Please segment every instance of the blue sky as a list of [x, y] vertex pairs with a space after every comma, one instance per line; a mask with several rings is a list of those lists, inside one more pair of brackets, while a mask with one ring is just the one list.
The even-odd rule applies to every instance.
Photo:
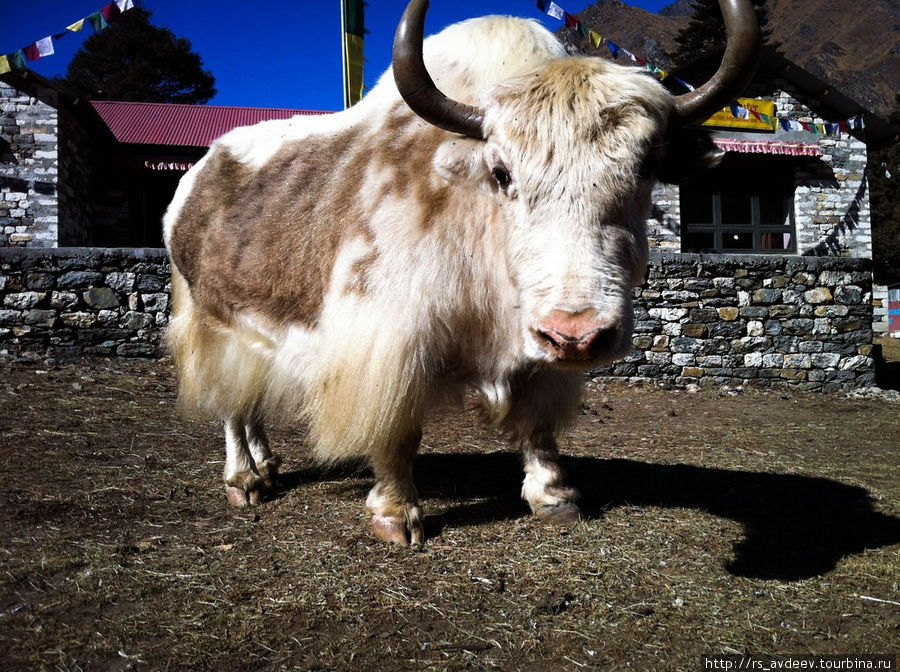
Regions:
[[[331, 110], [342, 108], [340, 0], [259, 0], [247, 2], [192, 0], [144, 0], [142, 5], [153, 12], [153, 23], [169, 28], [176, 36], [187, 38], [215, 77], [218, 94], [210, 104]], [[57, 32], [105, 5], [110, 0], [0, 0], [4, 6], [3, 28], [0, 32], [0, 53], [8, 53]], [[428, 35], [458, 20], [486, 14], [508, 14], [537, 19], [553, 31], [562, 24], [537, 9], [535, 0], [432, 0], [425, 27]], [[382, 72], [388, 67], [394, 30], [406, 0], [367, 0], [365, 51], [367, 61], [364, 76], [366, 86], [373, 86]], [[28, 64], [30, 68], [45, 76], [64, 75], [69, 60], [92, 30], [87, 26], [81, 34], [72, 33], [54, 43], [56, 54]], [[590, 0], [556, 0], [558, 6], [575, 15], [590, 4]], [[655, 12], [674, 0], [633, 0], [627, 3]], [[590, 26], [602, 34], [602, 26]]]

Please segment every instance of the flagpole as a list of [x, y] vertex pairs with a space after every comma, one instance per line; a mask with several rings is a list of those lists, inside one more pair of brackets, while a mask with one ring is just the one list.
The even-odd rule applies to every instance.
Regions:
[[341, 12], [341, 22], [340, 27], [341, 33], [340, 37], [341, 41], [342, 61], [342, 83], [343, 91], [344, 109], [350, 108], [349, 95], [349, 66], [347, 48], [346, 29], [345, 0], [340, 0]]

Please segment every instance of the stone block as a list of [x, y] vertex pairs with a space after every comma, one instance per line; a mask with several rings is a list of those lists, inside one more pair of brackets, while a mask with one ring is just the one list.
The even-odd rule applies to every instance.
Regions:
[[758, 304], [766, 305], [778, 302], [781, 299], [782, 291], [777, 289], [766, 288], [757, 290], [752, 293], [752, 300], [753, 304]]
[[707, 334], [707, 325], [703, 324], [685, 324], [681, 326], [681, 334], [685, 337], [695, 339], [704, 338]]
[[720, 319], [724, 321], [729, 322], [737, 320], [740, 315], [740, 309], [736, 307], [724, 307], [716, 309]]
[[106, 277], [106, 285], [120, 293], [126, 293], [131, 292], [134, 287], [136, 279], [136, 274], [127, 272], [111, 272]]
[[80, 301], [76, 293], [64, 291], [53, 291], [51, 294], [50, 303], [51, 307], [60, 310], [68, 309], [76, 305]]
[[25, 325], [48, 328], [53, 327], [56, 320], [57, 314], [55, 310], [48, 310], [32, 309], [24, 312], [23, 317], [23, 321]]
[[840, 362], [841, 356], [836, 353], [815, 353], [811, 355], [811, 362], [813, 367], [820, 369], [837, 367]]
[[82, 297], [87, 305], [97, 310], [118, 308], [120, 304], [118, 296], [114, 290], [108, 287], [94, 287], [83, 293]]
[[142, 295], [143, 304], [145, 309], [150, 312], [159, 312], [168, 310], [169, 300], [169, 293], [150, 293]]
[[784, 355], [784, 362], [783, 366], [787, 369], [809, 369], [812, 365], [811, 355], [803, 353], [790, 353]]
[[58, 287], [61, 289], [72, 289], [85, 288], [98, 285], [102, 282], [103, 278], [101, 273], [90, 271], [71, 271], [61, 275], [58, 281]]
[[157, 347], [151, 344], [135, 342], [121, 344], [116, 347], [116, 355], [124, 357], [153, 357], [158, 354]]
[[153, 316], [145, 313], [130, 311], [125, 313], [125, 314], [120, 322], [120, 326], [125, 329], [133, 330], [137, 330], [145, 328], [153, 324]]
[[817, 287], [815, 288], [804, 292], [804, 297], [807, 303], [815, 305], [831, 302], [833, 299], [832, 291], [826, 287]]
[[92, 327], [96, 322], [96, 318], [95, 314], [89, 312], [79, 311], [80, 312], [68, 313], [64, 313], [60, 314], [60, 320], [67, 326], [82, 329]]
[[844, 285], [836, 288], [834, 295], [835, 301], [836, 303], [846, 305], [856, 305], [862, 303], [863, 299], [863, 291], [860, 287], [853, 285]]
[[54, 288], [56, 280], [54, 274], [43, 272], [29, 272], [25, 274], [25, 287], [31, 290], [39, 291], [44, 290], [49, 290]]
[[3, 305], [9, 308], [22, 310], [34, 308], [42, 301], [46, 298], [46, 293], [42, 292], [26, 291], [27, 292], [11, 293], [6, 295], [3, 301]]
[[9, 326], [13, 326], [21, 323], [22, 317], [22, 312], [17, 310], [0, 309], [0, 325]]

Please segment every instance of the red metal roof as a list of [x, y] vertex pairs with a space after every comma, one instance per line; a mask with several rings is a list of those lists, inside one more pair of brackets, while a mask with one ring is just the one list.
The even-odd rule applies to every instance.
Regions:
[[265, 120], [286, 119], [299, 115], [316, 115], [329, 113], [307, 110], [152, 103], [92, 101], [91, 104], [112, 132], [117, 141], [123, 143], [207, 147], [218, 137], [235, 127], [254, 124]]

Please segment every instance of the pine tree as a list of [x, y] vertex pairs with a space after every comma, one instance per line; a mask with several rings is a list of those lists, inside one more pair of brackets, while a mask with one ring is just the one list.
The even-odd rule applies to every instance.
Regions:
[[[891, 284], [900, 283], [900, 142], [870, 153], [868, 175], [870, 191], [875, 281], [881, 284]], [[900, 94], [896, 94], [894, 110], [889, 119], [890, 123], [900, 127]]]
[[73, 57], [67, 71], [66, 82], [71, 89], [88, 99], [146, 102], [189, 103], [205, 103], [216, 94], [214, 75], [204, 69], [200, 56], [191, 50], [190, 42], [184, 38], [177, 38], [170, 30], [152, 25], [150, 21], [151, 12], [142, 8], [135, 8], [121, 14], [108, 28], [91, 36]]
[[[717, 0], [695, 0], [693, 15], [688, 25], [678, 33], [675, 39], [677, 47], [671, 57], [676, 66], [686, 65], [709, 53], [724, 47], [726, 40], [726, 32], [721, 11]], [[772, 31], [764, 28], [769, 23], [764, 0], [752, 0], [762, 33], [763, 43], [777, 51], [781, 45], [772, 41]]]

